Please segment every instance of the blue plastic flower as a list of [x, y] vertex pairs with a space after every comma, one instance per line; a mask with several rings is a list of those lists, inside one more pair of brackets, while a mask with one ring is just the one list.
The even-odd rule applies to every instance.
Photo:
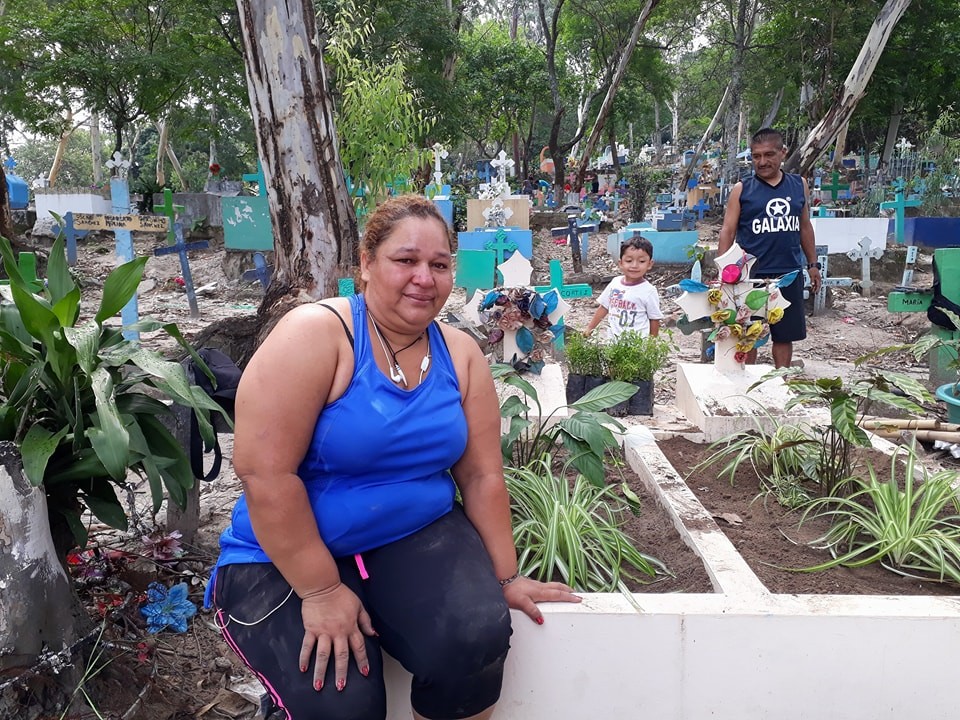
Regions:
[[187, 599], [188, 589], [186, 583], [180, 583], [168, 589], [158, 582], [153, 582], [148, 586], [147, 593], [148, 603], [141, 608], [141, 613], [147, 620], [147, 630], [152, 633], [157, 633], [169, 627], [173, 631], [182, 633], [187, 631], [187, 621], [195, 615], [197, 611], [196, 606]]

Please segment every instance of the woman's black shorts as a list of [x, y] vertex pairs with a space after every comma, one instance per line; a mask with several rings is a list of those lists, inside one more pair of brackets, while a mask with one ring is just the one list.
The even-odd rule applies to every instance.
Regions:
[[413, 676], [410, 700], [415, 711], [427, 718], [465, 718], [476, 714], [498, 701], [511, 629], [509, 611], [488, 555], [474, 527], [457, 504], [453, 510], [416, 534], [361, 555], [369, 578], [362, 580], [354, 557], [337, 559], [341, 581], [357, 594], [370, 616], [378, 637], [366, 637], [370, 673], [363, 677], [351, 656], [345, 690], [336, 691], [333, 661], [329, 663], [322, 691], [312, 687], [314, 659], [304, 674], [297, 664], [304, 633], [298, 598], [273, 564], [232, 564], [218, 569], [213, 601], [225, 639], [268, 690], [276, 706], [291, 720], [382, 720], [387, 714], [380, 647], [400, 662]]

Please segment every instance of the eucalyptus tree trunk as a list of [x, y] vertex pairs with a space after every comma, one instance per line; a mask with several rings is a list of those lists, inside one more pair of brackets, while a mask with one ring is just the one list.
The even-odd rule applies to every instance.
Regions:
[[188, 181], [183, 173], [182, 166], [168, 137], [166, 150], [167, 156], [171, 163], [172, 168], [177, 177], [180, 187], [181, 192], [189, 192], [189, 188]]
[[695, 150], [690, 162], [685, 169], [680, 184], [681, 190], [685, 189], [695, 166], [703, 152], [705, 146], [717, 123], [727, 107], [731, 92], [731, 87], [728, 85], [715, 112], [715, 113]]
[[103, 178], [102, 165], [102, 145], [100, 133], [100, 117], [98, 112], [92, 112], [89, 123], [90, 130], [91, 150], [91, 157], [94, 183], [98, 185], [102, 182]]
[[898, 101], [896, 108], [891, 114], [888, 123], [888, 127], [881, 157], [881, 166], [885, 168], [888, 165], [894, 149], [902, 117], [903, 106], [902, 101]]
[[723, 173], [723, 177], [730, 179], [735, 176], [739, 146], [739, 130], [742, 105], [744, 67], [748, 48], [751, 41], [757, 9], [757, 2], [753, 0], [739, 0], [734, 25], [734, 52], [731, 64], [731, 78], [728, 84], [729, 96], [724, 126], [727, 154]]
[[761, 125], [761, 128], [771, 127], [774, 123], [779, 112], [785, 92], [785, 89], [782, 85], [777, 92], [771, 104], [770, 108], [765, 116]]
[[841, 127], [836, 139], [832, 166], [838, 168], [842, 167], [843, 156], [846, 145], [847, 136], [849, 127], [849, 121]]
[[[41, 685], [63, 687], [76, 680], [70, 669], [73, 659], [72, 649], [81, 634], [82, 610], [54, 547], [49, 524], [46, 497], [42, 489], [33, 487], [23, 474], [17, 446], [10, 442], [0, 442], [0, 577], [4, 579], [3, 600], [0, 604], [0, 680], [16, 677], [29, 668], [36, 669], [40, 656], [61, 653], [60, 661], [51, 668], [67, 665], [65, 674], [39, 673]], [[0, 681], [0, 717], [27, 717], [26, 709], [18, 704], [16, 689]], [[25, 684], [38, 677], [35, 672], [23, 675]], [[42, 690], [46, 698], [56, 692], [45, 686]]]
[[347, 193], [334, 120], [333, 106], [317, 34], [315, 10], [311, 0], [288, 0], [267, 4], [256, 0], [237, 0], [250, 104], [256, 130], [257, 146], [268, 192], [276, 255], [274, 276], [259, 310], [265, 332], [288, 308], [335, 292], [337, 277], [350, 276], [356, 260], [358, 232], [354, 208]]
[[162, 187], [166, 186], [165, 166], [168, 144], [168, 126], [166, 120], [157, 124], [159, 132], [156, 159], [156, 166], [155, 179], [158, 186]]
[[835, 139], [841, 127], [847, 123], [866, 91], [867, 85], [892, 31], [910, 4], [911, 0], [887, 0], [871, 27], [858, 56], [847, 76], [838, 98], [820, 121], [811, 131], [800, 147], [791, 154], [784, 165], [784, 170], [805, 175], [811, 171], [816, 162]]
[[[576, 175], [575, 190], [579, 190], [582, 185], [586, 169], [598, 142], [612, 108], [614, 99], [625, 74], [629, 63], [640, 37], [642, 31], [650, 15], [661, 0], [647, 0], [634, 25], [630, 36], [620, 55], [618, 64], [612, 75], [606, 94], [599, 110], [591, 132], [585, 141]], [[616, 155], [617, 150], [614, 145], [611, 149], [612, 154]]]
[[55, 187], [59, 173], [70, 137], [73, 131], [72, 123], [73, 117], [72, 109], [68, 108], [66, 117], [64, 121], [63, 130], [60, 136], [58, 143], [48, 176], [48, 186]]
[[6, 238], [16, 245], [14, 234], [14, 229], [11, 209], [9, 199], [9, 191], [5, 173], [0, 167], [0, 235]]

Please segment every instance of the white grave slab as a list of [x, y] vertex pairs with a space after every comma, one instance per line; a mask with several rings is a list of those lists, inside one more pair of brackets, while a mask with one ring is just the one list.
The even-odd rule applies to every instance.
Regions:
[[860, 247], [860, 242], [863, 237], [869, 237], [873, 247], [885, 247], [890, 222], [889, 218], [810, 218], [813, 225], [817, 245], [827, 245], [829, 254], [847, 253]]
[[[710, 443], [737, 432], [755, 429], [759, 426], [772, 431], [778, 416], [784, 415], [784, 407], [792, 396], [781, 378], [769, 380], [748, 393], [747, 389], [774, 368], [770, 365], [744, 365], [742, 370], [735, 372], [723, 372], [714, 365], [686, 363], [677, 363], [676, 406], [692, 424], [696, 425], [704, 434], [706, 443]], [[807, 422], [813, 424], [827, 419], [821, 412], [798, 406], [790, 410], [789, 417], [790, 423]], [[763, 415], [764, 410], [773, 420]]]
[[[523, 392], [513, 386], [500, 383], [496, 383], [499, 404], [503, 403], [506, 398], [515, 395], [532, 407], [529, 418], [534, 424], [527, 430], [531, 439], [542, 419], [544, 419], [544, 427], [549, 427], [568, 416], [565, 385], [561, 368], [559, 364], [548, 362], [543, 368], [540, 374], [524, 373], [523, 378], [531, 384], [537, 392], [543, 416], [537, 417], [536, 404], [526, 398]], [[509, 418], [502, 418], [501, 432], [505, 434], [509, 431]]]

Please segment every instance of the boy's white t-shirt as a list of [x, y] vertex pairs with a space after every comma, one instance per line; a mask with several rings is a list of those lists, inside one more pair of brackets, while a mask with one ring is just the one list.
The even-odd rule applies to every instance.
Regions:
[[608, 310], [605, 335], [608, 340], [616, 340], [624, 331], [638, 331], [644, 338], [650, 335], [650, 320], [662, 320], [664, 316], [660, 308], [659, 297], [656, 289], [649, 281], [645, 280], [635, 285], [624, 284], [624, 276], [618, 276], [611, 281], [598, 298], [598, 303]]

